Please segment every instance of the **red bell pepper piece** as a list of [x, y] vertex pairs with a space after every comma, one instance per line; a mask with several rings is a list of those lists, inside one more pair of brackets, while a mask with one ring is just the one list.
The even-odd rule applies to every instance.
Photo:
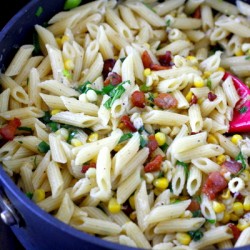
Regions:
[[250, 89], [239, 79], [233, 75], [227, 72], [225, 72], [223, 79], [224, 80], [225, 80], [229, 77], [231, 77], [235, 87], [240, 97], [240, 99], [236, 105], [235, 110], [234, 108], [233, 118], [229, 125], [229, 132], [232, 133], [249, 132], [250, 130], [250, 101], [247, 96], [250, 96]]
[[20, 119], [16, 118], [13, 118], [15, 119], [9, 121], [8, 124], [7, 124], [0, 129], [0, 134], [2, 137], [4, 139], [10, 141], [8, 140], [12, 140], [14, 139], [17, 128], [21, 126], [21, 122]]

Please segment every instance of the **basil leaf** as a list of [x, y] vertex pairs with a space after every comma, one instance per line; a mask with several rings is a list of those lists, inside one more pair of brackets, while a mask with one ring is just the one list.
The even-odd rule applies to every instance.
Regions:
[[114, 89], [110, 92], [111, 99], [110, 97], [104, 104], [104, 106], [108, 109], [110, 109], [113, 104], [116, 100], [120, 98], [125, 91], [125, 88], [121, 85], [119, 85]]
[[77, 88], [77, 92], [78, 91], [81, 93], [86, 93], [87, 88], [88, 90], [88, 85], [91, 85], [91, 82], [88, 81], [84, 83]]
[[49, 111], [45, 111], [44, 114], [45, 115], [41, 118], [40, 119], [42, 122], [46, 124], [50, 122], [51, 115]]
[[123, 134], [119, 140], [118, 143], [121, 143], [131, 138], [133, 135], [132, 133], [125, 133], [127, 134]]
[[50, 149], [50, 146], [44, 141], [42, 141], [42, 142], [38, 144], [38, 148], [39, 152], [43, 153], [47, 153]]
[[52, 132], [56, 132], [60, 127], [61, 126], [57, 123], [55, 122], [51, 122], [46, 125], [51, 129]]
[[165, 143], [161, 146], [159, 147], [161, 148], [163, 152], [167, 152], [166, 151], [169, 146], [167, 143]]
[[18, 130], [26, 131], [31, 132], [33, 131], [32, 128], [28, 127], [18, 127]]
[[194, 241], [199, 241], [203, 236], [203, 234], [201, 230], [198, 230], [194, 231], [189, 231], [188, 233]]
[[103, 88], [101, 92], [103, 94], [109, 94], [115, 87], [115, 85], [112, 85], [110, 84], [104, 87]]

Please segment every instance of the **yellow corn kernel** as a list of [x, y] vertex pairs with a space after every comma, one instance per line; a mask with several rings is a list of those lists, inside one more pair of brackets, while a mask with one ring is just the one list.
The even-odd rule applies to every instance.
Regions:
[[156, 187], [153, 191], [156, 196], [160, 195], [162, 192], [162, 190], [157, 188]]
[[244, 54], [244, 52], [240, 49], [235, 52], [235, 56], [243, 56]]
[[200, 106], [204, 100], [204, 98], [198, 98], [197, 104], [198, 103]]
[[230, 220], [233, 221], [238, 221], [239, 219], [239, 218], [236, 214], [232, 213], [230, 215]]
[[75, 147], [81, 146], [83, 143], [79, 140], [74, 138], [72, 139], [71, 140], [71, 145]]
[[220, 221], [224, 224], [225, 224], [229, 222], [231, 217], [229, 213], [227, 212], [225, 212], [224, 215], [223, 219]]
[[56, 41], [59, 47], [63, 46], [62, 45], [62, 43], [61, 38], [57, 37], [56, 36]]
[[155, 138], [159, 146], [161, 146], [165, 144], [166, 142], [166, 135], [165, 134], [161, 132], [157, 132], [155, 135]]
[[235, 144], [238, 145], [238, 142], [243, 139], [241, 135], [237, 134], [236, 134], [231, 137], [231, 141]]
[[199, 80], [195, 80], [194, 82], [194, 86], [197, 88], [205, 87], [204, 86], [204, 81], [200, 79]]
[[217, 71], [225, 72], [225, 69], [222, 67], [218, 67]]
[[181, 244], [184, 245], [189, 245], [189, 244], [191, 241], [191, 236], [189, 234], [185, 233], [177, 233], [176, 236], [177, 241]]
[[108, 204], [108, 210], [112, 213], [119, 213], [121, 210], [121, 206], [117, 201], [115, 198], [111, 198]]
[[210, 77], [211, 73], [210, 71], [205, 71], [203, 74], [204, 78], [206, 78]]
[[244, 209], [244, 210], [249, 211], [250, 211], [250, 195], [249, 195], [245, 197], [243, 205]]
[[62, 45], [63, 43], [69, 40], [69, 37], [64, 35], [61, 39], [61, 40]]
[[64, 66], [66, 70], [73, 70], [74, 68], [74, 62], [70, 59], [68, 59], [64, 61]]
[[230, 190], [228, 189], [226, 190], [224, 190], [222, 195], [220, 196], [224, 199], [229, 199], [231, 197]]
[[57, 135], [58, 135], [65, 140], [67, 140], [69, 136], [69, 134], [68, 130], [64, 128], [62, 128], [58, 129], [55, 133]]
[[249, 225], [249, 224], [245, 222], [243, 223], [239, 223], [237, 224], [237, 228], [241, 231], [242, 231], [250, 226]]
[[33, 201], [37, 203], [45, 199], [45, 191], [42, 189], [36, 189], [33, 194], [32, 199]]
[[58, 109], [55, 109], [50, 112], [50, 113], [52, 116], [57, 114], [58, 113], [62, 111]]
[[232, 210], [233, 208], [234, 213], [238, 216], [239, 216], [243, 215], [244, 211], [244, 208], [242, 203], [240, 202], [234, 202], [233, 205]]
[[224, 204], [222, 203], [216, 202], [218, 201], [213, 201], [213, 209], [216, 213], [220, 213], [224, 211], [225, 211], [226, 208]]
[[151, 75], [151, 69], [149, 68], [144, 69], [144, 73], [143, 71], [145, 77], [146, 77], [150, 75]]
[[215, 136], [210, 134], [207, 139], [207, 142], [210, 143], [214, 144], [218, 144], [218, 141]]
[[88, 140], [90, 142], [94, 142], [98, 140], [98, 133], [93, 133], [89, 135]]
[[197, 58], [193, 56], [187, 56], [187, 58], [186, 59], [192, 63], [190, 64], [197, 64], [198, 62]]
[[118, 152], [120, 150], [124, 147], [124, 145], [120, 143], [121, 144], [116, 145], [114, 149], [114, 151]]
[[132, 209], [135, 210], [135, 198], [133, 194], [131, 197], [130, 195], [129, 202], [129, 203]]
[[169, 184], [169, 182], [167, 178], [163, 177], [159, 178], [158, 178], [153, 181], [153, 185], [157, 188], [162, 190], [167, 188]]
[[221, 165], [222, 163], [226, 161], [226, 156], [222, 154], [222, 155], [217, 156], [216, 159], [217, 164]]
[[191, 102], [193, 93], [191, 91], [187, 93], [186, 97], [185, 97], [188, 102]]

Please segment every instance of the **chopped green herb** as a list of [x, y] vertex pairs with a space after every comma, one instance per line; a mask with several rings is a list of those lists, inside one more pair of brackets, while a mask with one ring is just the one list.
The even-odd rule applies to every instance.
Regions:
[[51, 115], [49, 111], [45, 111], [44, 114], [45, 115], [41, 118], [40, 119], [42, 122], [46, 124], [50, 122]]
[[131, 138], [133, 135], [132, 133], [125, 133], [127, 134], [123, 134], [118, 142], [119, 143], [121, 143]]
[[140, 90], [143, 92], [147, 92], [151, 90], [153, 88], [151, 87], [146, 86], [146, 84], [144, 84], [140, 86]]
[[166, 26], [169, 27], [171, 24], [171, 20], [169, 18], [166, 22]]
[[147, 140], [145, 140], [143, 136], [140, 135], [140, 147], [143, 148], [147, 145]]
[[166, 143], [165, 143], [161, 146], [159, 147], [161, 148], [163, 152], [167, 152], [166, 151], [169, 145]]
[[144, 126], [143, 126], [139, 128], [138, 131], [140, 133], [141, 133], [145, 130]]
[[110, 84], [104, 87], [103, 88], [101, 92], [103, 93], [101, 94], [109, 94], [115, 87], [115, 85]]
[[223, 47], [218, 44], [214, 45], [216, 46], [212, 46], [210, 47], [209, 56], [210, 56], [214, 54], [215, 54], [216, 51], [224, 51]]
[[207, 86], [211, 91], [212, 87], [212, 82], [210, 78], [208, 78], [207, 81]]
[[247, 112], [248, 108], [245, 106], [243, 106], [237, 111], [242, 114]]
[[64, 10], [69, 10], [74, 8], [80, 5], [82, 1], [80, 0], [66, 0], [64, 6]]
[[202, 215], [201, 210], [197, 210], [192, 212], [194, 218], [195, 217], [201, 217]]
[[153, 7], [148, 4], [143, 2], [144, 5], [149, 9], [155, 13], [157, 12], [152, 8]]
[[162, 171], [160, 171], [157, 177], [157, 178], [161, 178], [164, 177], [164, 172]]
[[202, 201], [202, 200], [200, 195], [198, 196], [196, 196], [195, 199], [200, 205]]
[[47, 123], [47, 126], [52, 130], [50, 131], [55, 132], [59, 129], [60, 125], [58, 123], [54, 122], [49, 122], [51, 123]]
[[25, 131], [32, 132], [32, 128], [28, 127], [18, 127], [18, 131], [19, 130]]
[[23, 144], [23, 142], [21, 141], [17, 141], [21, 144]]
[[70, 130], [69, 136], [67, 142], [70, 143], [73, 138], [77, 135], [78, 131], [74, 130], [72, 130], [71, 132]]
[[33, 41], [34, 49], [32, 53], [33, 56], [41, 55], [42, 53], [41, 54], [41, 49], [39, 41], [38, 33], [37, 32], [33, 32]]
[[44, 141], [42, 141], [42, 142], [38, 144], [38, 148], [39, 152], [43, 153], [47, 153], [50, 149], [50, 146]]
[[217, 220], [211, 219], [207, 219], [205, 220], [211, 224], [214, 224], [216, 221]]
[[35, 14], [38, 18], [42, 13], [43, 11], [43, 7], [39, 6]]
[[245, 60], [250, 60], [250, 55], [249, 55], [245, 57]]
[[27, 192], [26, 195], [29, 199], [32, 199], [33, 195], [33, 193], [29, 192]]
[[176, 165], [178, 165], [184, 167], [184, 169], [186, 177], [188, 177], [189, 171], [189, 169], [188, 164], [180, 161], [177, 161]]
[[175, 200], [170, 204], [176, 204], [181, 202], [181, 200], [177, 199]]
[[236, 161], [240, 161], [242, 165], [242, 167], [240, 171], [236, 174], [237, 176], [243, 172], [246, 168], [247, 166], [244, 158], [242, 152], [240, 152], [235, 159]]
[[26, 83], [27, 87], [29, 84], [29, 78], [27, 78]]
[[123, 63], [126, 58], [127, 57], [124, 57], [120, 58], [120, 61]]
[[203, 236], [203, 234], [201, 230], [198, 230], [194, 231], [189, 231], [188, 233], [194, 241], [199, 241]]
[[62, 71], [63, 75], [64, 76], [68, 78], [72, 78], [72, 76], [70, 72], [67, 70], [65, 69]]
[[148, 93], [149, 97], [148, 98], [149, 101], [154, 102], [154, 97], [152, 93]]

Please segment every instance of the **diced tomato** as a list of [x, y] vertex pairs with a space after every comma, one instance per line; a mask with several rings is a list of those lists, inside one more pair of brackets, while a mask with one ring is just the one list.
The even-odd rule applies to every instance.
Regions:
[[131, 95], [131, 99], [133, 106], [135, 106], [140, 108], [144, 108], [145, 106], [146, 101], [145, 94], [141, 91], [136, 91]]
[[209, 101], [214, 101], [217, 97], [217, 95], [211, 92], [210, 93], [209, 91], [208, 96]]
[[228, 226], [232, 231], [234, 238], [236, 241], [238, 239], [241, 233], [241, 231], [237, 228], [238, 227], [233, 224], [234, 223], [229, 223]]
[[157, 64], [152, 64], [150, 68], [151, 68], [151, 70], [157, 71], [162, 70], [166, 70], [171, 68], [171, 66], [164, 66]]
[[81, 173], [82, 171], [82, 173], [86, 173], [89, 168], [96, 168], [96, 163], [89, 163], [91, 164], [83, 165], [82, 167]]
[[195, 12], [193, 14], [193, 18], [195, 18], [200, 19], [201, 17], [201, 10], [199, 6], [198, 8], [196, 8]]
[[104, 61], [103, 71], [102, 72], [103, 78], [106, 79], [109, 73], [110, 72], [111, 72], [116, 62], [116, 60], [114, 59], [108, 59]]
[[197, 104], [198, 100], [197, 96], [193, 94], [192, 97], [190, 104], [190, 105]]
[[21, 122], [20, 119], [16, 118], [13, 118], [15, 119], [9, 121], [9, 123], [0, 129], [0, 133], [3, 138], [3, 139], [8, 140], [13, 140], [16, 132], [17, 128], [21, 126]]
[[216, 195], [227, 187], [227, 182], [220, 172], [213, 172], [211, 173], [210, 173], [202, 189], [202, 192], [206, 194], [209, 198], [210, 200], [214, 200], [216, 197]]
[[158, 58], [159, 61], [162, 66], [171, 66], [171, 59], [172, 61], [171, 51], [165, 51], [167, 52], [163, 55], [160, 55]]
[[123, 117], [122, 115], [121, 122], [123, 122], [125, 126], [125, 127], [129, 129], [130, 131], [135, 132], [137, 131], [130, 119], [128, 115], [124, 115]]
[[148, 142], [147, 147], [149, 148], [149, 152], [151, 153], [155, 151], [158, 147], [158, 144], [155, 138], [155, 135], [150, 135], [148, 138]]
[[161, 155], [157, 155], [152, 161], [145, 165], [147, 166], [144, 167], [144, 171], [147, 172], [154, 172], [160, 170], [161, 165], [162, 163], [163, 157]]
[[141, 56], [144, 68], [151, 68], [151, 66], [153, 63], [153, 62], [148, 52], [145, 50], [142, 54], [142, 56]]
[[188, 210], [190, 210], [192, 212], [199, 210], [200, 210], [200, 205], [197, 201], [193, 200], [191, 200], [191, 202], [187, 209]]
[[[227, 171], [231, 173], [233, 174], [237, 174], [242, 168], [242, 164], [241, 163], [234, 160], [227, 160], [229, 161], [225, 161], [222, 165], [222, 172], [226, 172]], [[225, 169], [226, 171], [224, 171]]]
[[174, 108], [176, 107], [178, 103], [175, 97], [174, 98], [171, 94], [167, 93], [162, 93], [158, 95], [154, 100], [155, 105], [156, 105], [161, 108], [164, 109]]
[[118, 74], [115, 72], [110, 72], [104, 82], [104, 86], [106, 86], [110, 84], [114, 86], [115, 86], [122, 82], [122, 77]]

